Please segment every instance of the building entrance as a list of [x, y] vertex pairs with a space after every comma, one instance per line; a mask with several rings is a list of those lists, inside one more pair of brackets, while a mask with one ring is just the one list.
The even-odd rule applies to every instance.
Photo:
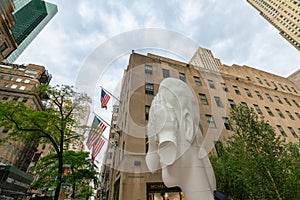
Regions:
[[152, 183], [147, 183], [147, 200], [184, 200], [184, 198], [183, 193], [179, 187], [175, 187], [169, 188], [165, 186], [163, 182], [150, 182]]

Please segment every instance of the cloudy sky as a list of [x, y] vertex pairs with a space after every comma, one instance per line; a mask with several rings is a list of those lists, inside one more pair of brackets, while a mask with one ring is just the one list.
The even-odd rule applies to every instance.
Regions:
[[[158, 0], [147, 1], [143, 0], [109, 0], [46, 0], [58, 6], [58, 13], [17, 60], [19, 64], [35, 63], [45, 66], [53, 76], [51, 84], [75, 84], [79, 73], [93, 57], [98, 57], [100, 69], [103, 63], [115, 66], [106, 71], [106, 75], [94, 65], [97, 69], [92, 67], [87, 69], [91, 73], [84, 78], [89, 82], [90, 76], [98, 77], [97, 81], [103, 82], [110, 90], [114, 90], [117, 84], [121, 79], [122, 74], [128, 63], [130, 51], [114, 54], [107, 42], [113, 40], [129, 32], [131, 33], [131, 38], [135, 39], [134, 31], [151, 28], [174, 32], [191, 40], [202, 47], [212, 50], [214, 56], [220, 59], [223, 64], [231, 65], [233, 64], [246, 65], [286, 77], [300, 68], [300, 54], [296, 49], [280, 36], [277, 30], [271, 25], [245, 0], [187, 0], [183, 1], [177, 0], [168, 0], [164, 1]], [[165, 37], [160, 41], [176, 46], [171, 37]], [[155, 53], [157, 49], [142, 49], [148, 47], [142, 45], [137, 52], [145, 53], [149, 50]], [[186, 51], [190, 54], [184, 57], [188, 61], [192, 56], [193, 51]], [[122, 46], [126, 46], [126, 42], [129, 38], [123, 37]], [[91, 85], [92, 90], [97, 91], [97, 86]], [[92, 54], [100, 50], [101, 56]], [[94, 99], [99, 97], [97, 92]], [[153, 34], [150, 38], [157, 38]], [[189, 49], [189, 44], [184, 47]], [[93, 108], [98, 113], [97, 109]]]

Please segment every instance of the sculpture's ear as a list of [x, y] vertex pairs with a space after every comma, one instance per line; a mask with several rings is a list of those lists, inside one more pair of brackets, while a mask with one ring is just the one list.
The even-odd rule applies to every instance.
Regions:
[[193, 120], [190, 112], [186, 109], [183, 112], [183, 116], [182, 120], [183, 120], [182, 124], [183, 128], [182, 126], [183, 129], [182, 129], [185, 135], [186, 140], [190, 143], [192, 143], [194, 139], [195, 135], [194, 130], [195, 132], [194, 127]]

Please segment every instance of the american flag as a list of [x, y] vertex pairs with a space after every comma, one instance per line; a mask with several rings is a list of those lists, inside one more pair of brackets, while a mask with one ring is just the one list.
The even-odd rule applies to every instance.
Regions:
[[87, 146], [89, 150], [92, 148], [99, 137], [100, 136], [101, 138], [102, 133], [105, 131], [106, 127], [106, 126], [99, 118], [95, 116], [92, 124], [92, 128], [89, 134], [88, 139], [86, 143]]
[[95, 142], [93, 146], [92, 153], [92, 161], [94, 161], [97, 156], [100, 152], [105, 143], [105, 141], [100, 134], [99, 136]]
[[101, 108], [106, 108], [107, 110], [107, 104], [110, 98], [110, 97], [102, 88], [101, 93], [101, 100], [100, 98], [101, 104]]

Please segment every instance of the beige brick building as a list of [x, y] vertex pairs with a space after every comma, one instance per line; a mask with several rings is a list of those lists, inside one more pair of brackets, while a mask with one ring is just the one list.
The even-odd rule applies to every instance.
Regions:
[[220, 61], [212, 58], [212, 53], [207, 50], [203, 50], [207, 53], [201, 55], [210, 57], [212, 66], [207, 62], [207, 66], [197, 66], [190, 63], [186, 63], [151, 54], [145, 55], [138, 54], [133, 52], [130, 57], [128, 66], [124, 73], [121, 94], [121, 102], [118, 109], [118, 123], [119, 133], [111, 133], [110, 138], [117, 142], [117, 147], [108, 147], [108, 155], [106, 161], [110, 169], [105, 172], [106, 179], [102, 189], [102, 195], [110, 200], [154, 200], [161, 199], [160, 193], [168, 193], [170, 199], [184, 199], [183, 195], [179, 188], [165, 188], [161, 178], [161, 170], [153, 174], [148, 171], [145, 161], [145, 154], [147, 150], [147, 135], [146, 128], [151, 102], [158, 90], [159, 84], [164, 78], [174, 77], [186, 82], [192, 89], [198, 100], [203, 133], [208, 150], [213, 149], [215, 142], [228, 136], [233, 133], [228, 127], [228, 115], [232, 106], [239, 104], [253, 108], [260, 116], [265, 117], [274, 128], [278, 135], [292, 142], [298, 141], [300, 129], [300, 89], [289, 79], [272, 74], [247, 66], [232, 66], [222, 65]]
[[[22, 65], [11, 64], [5, 63], [0, 63], [0, 102], [8, 101], [12, 100], [24, 102], [29, 108], [36, 110], [41, 110], [43, 106], [41, 97], [31, 91], [39, 87], [42, 83], [47, 84], [51, 81], [51, 76], [46, 69], [42, 66], [30, 64], [26, 66]], [[0, 163], [5, 164], [12, 165], [26, 172], [33, 158], [34, 154], [36, 154], [33, 160], [36, 162], [41, 152], [41, 151], [45, 150], [46, 146], [40, 146], [39, 152], [37, 149], [37, 142], [36, 145], [32, 146], [33, 141], [15, 142], [11, 141], [7, 141], [5, 145], [0, 145]], [[2, 126], [0, 129], [0, 135], [1, 139], [6, 138], [9, 130], [5, 130]]]
[[247, 0], [247, 2], [251, 4], [254, 8], [258, 10], [261, 15], [269, 22], [278, 29], [280, 34], [291, 44], [300, 51], [300, 0]]

